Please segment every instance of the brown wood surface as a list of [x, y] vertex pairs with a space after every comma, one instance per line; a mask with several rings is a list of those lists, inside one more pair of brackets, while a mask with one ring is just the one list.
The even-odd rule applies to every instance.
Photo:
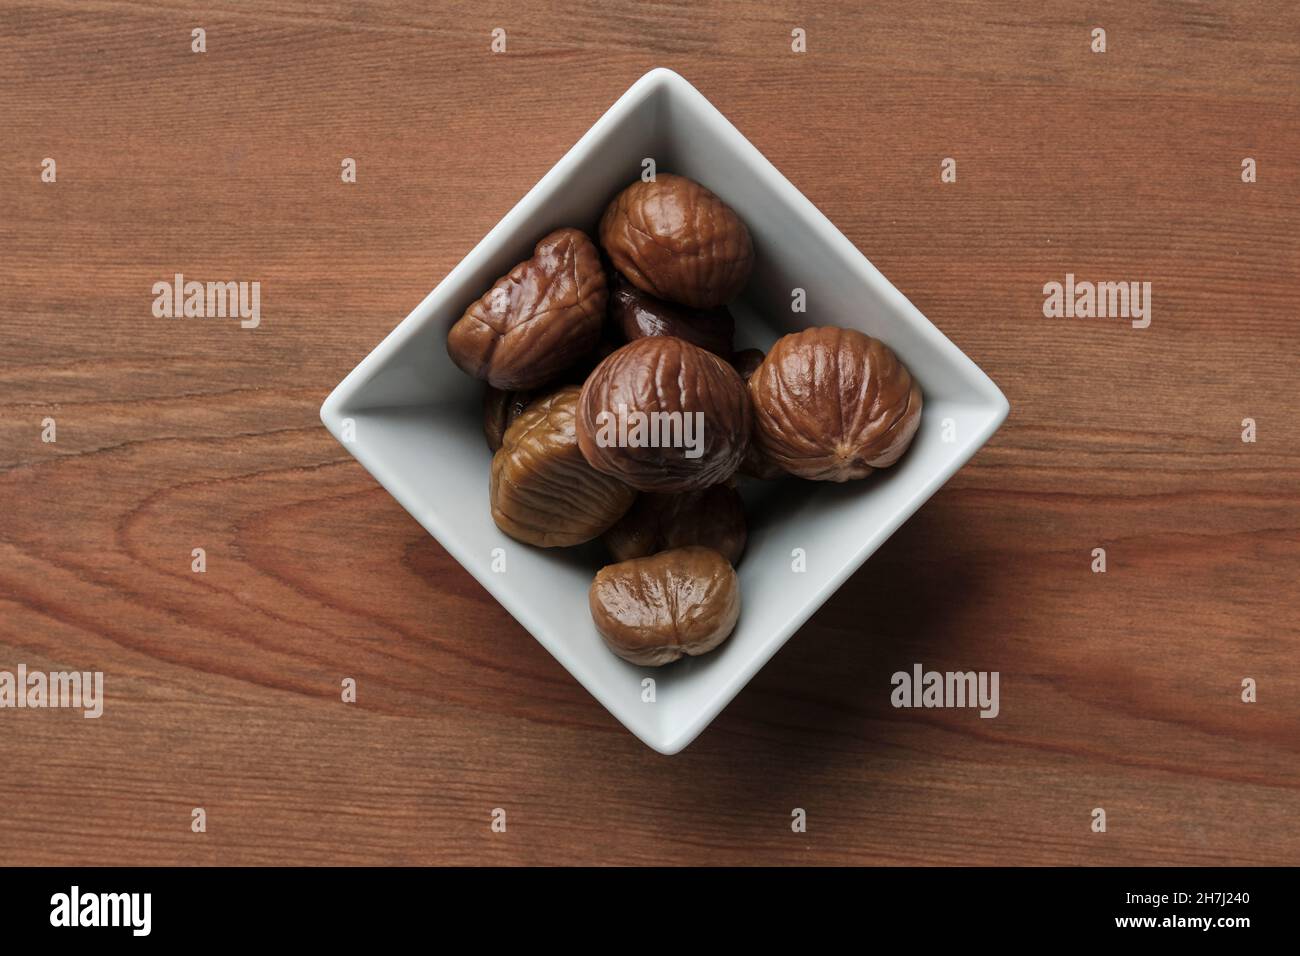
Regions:
[[[0, 709], [0, 858], [6, 863], [1176, 863], [1300, 863], [1300, 449], [1300, 255], [1300, 14], [1292, 3], [545, 3], [269, 4], [5, 0], [0, 10], [0, 667], [104, 670], [106, 715]], [[676, 68], [718, 106], [901, 290], [1000, 384], [1014, 406], [1005, 427], [806, 626], [687, 752], [662, 758], [629, 735], [410, 518], [318, 424], [320, 401], [636, 78], [656, 65]], [[262, 282], [262, 327], [153, 318], [151, 284], [174, 274]], [[918, 660], [938, 669], [999, 669], [1003, 713], [892, 710], [888, 675]], [[1153, 325], [1044, 319], [1042, 285], [1065, 276], [1153, 282]], [[938, 182], [944, 156], [958, 159], [958, 183]], [[358, 703], [340, 702], [341, 677], [358, 679]], [[358, 183], [340, 182], [340, 159], [358, 159]], [[190, 572], [191, 547], [207, 548], [207, 574]], [[190, 53], [191, 27], [207, 29], [207, 53]], [[1107, 29], [1108, 52], [1089, 51], [1091, 27]], [[1108, 549], [1108, 573], [1090, 572], [1092, 548]], [[809, 52], [790, 53], [792, 28], [807, 29]], [[491, 808], [507, 808], [508, 832], [490, 832]], [[488, 51], [495, 26], [507, 29], [508, 53]], [[191, 808], [207, 809], [207, 833], [190, 832]], [[1107, 809], [1108, 833], [1090, 832], [1092, 808]], [[793, 807], [808, 810], [808, 833], [790, 831]], [[1258, 703], [1240, 701], [1242, 678], [1258, 681]], [[1258, 160], [1258, 183], [1240, 181], [1245, 156]], [[57, 183], [40, 182], [42, 158], [57, 160]], [[1258, 442], [1240, 441], [1242, 418], [1258, 421]], [[40, 441], [45, 416], [57, 419], [57, 444]]]

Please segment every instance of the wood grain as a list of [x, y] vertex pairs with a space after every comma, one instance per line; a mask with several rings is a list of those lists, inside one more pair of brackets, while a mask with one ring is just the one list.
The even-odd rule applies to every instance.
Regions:
[[[0, 321], [0, 668], [103, 669], [109, 698], [100, 721], [66, 711], [0, 711], [0, 846], [6, 863], [882, 863], [1300, 863], [1300, 488], [1298, 375], [1300, 15], [1293, 5], [1261, 3], [921, 4], [586, 3], [282, 4], [0, 3]], [[672, 759], [653, 754], [624, 731], [318, 425], [320, 401], [640, 74], [667, 65], [689, 78], [1009, 395], [1013, 414], [995, 439], [834, 596], [691, 748]], [[150, 286], [174, 273], [262, 282], [262, 327], [152, 318]], [[911, 664], [1002, 672], [1002, 716], [890, 708], [888, 675]], [[1065, 276], [1153, 282], [1153, 325], [1042, 318], [1042, 285]], [[358, 703], [339, 702], [340, 677], [358, 679]], [[938, 183], [944, 156], [958, 159], [958, 183]], [[340, 183], [342, 157], [358, 159], [358, 183]], [[207, 549], [207, 574], [190, 573], [190, 548]], [[1107, 29], [1108, 52], [1089, 52], [1091, 27]], [[808, 30], [808, 54], [789, 52], [794, 26]], [[488, 52], [494, 26], [507, 29], [508, 53]], [[1108, 549], [1108, 573], [1090, 573], [1092, 548]], [[508, 833], [490, 832], [491, 808], [507, 808]], [[206, 28], [208, 52], [190, 53], [191, 27]], [[790, 832], [791, 808], [808, 810], [808, 833]], [[208, 832], [190, 833], [190, 809], [207, 809]], [[1245, 676], [1259, 681], [1259, 703], [1239, 701]], [[1259, 182], [1240, 182], [1244, 156], [1258, 160]], [[1108, 833], [1089, 832], [1096, 806], [1108, 810]], [[58, 182], [41, 183], [42, 158], [57, 159]], [[57, 419], [57, 444], [39, 440], [44, 417]], [[1258, 421], [1257, 443], [1240, 441], [1242, 418]]]

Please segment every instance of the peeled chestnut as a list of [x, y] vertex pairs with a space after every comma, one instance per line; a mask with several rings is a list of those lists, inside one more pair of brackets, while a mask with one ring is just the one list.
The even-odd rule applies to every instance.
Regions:
[[714, 649], [733, 633], [740, 611], [738, 578], [731, 564], [719, 552], [703, 547], [684, 547], [604, 567], [597, 574], [588, 595], [594, 624], [612, 652], [635, 665], [659, 666], [676, 660], [685, 655], [698, 656]]
[[492, 517], [500, 529], [517, 540], [542, 547], [574, 546], [601, 535], [628, 510], [636, 495], [627, 485], [590, 467], [578, 449], [574, 420], [580, 390], [575, 386], [566, 386], [527, 407], [505, 431], [501, 447], [491, 459], [490, 494]]
[[922, 392], [908, 370], [885, 344], [856, 330], [816, 326], [779, 339], [748, 381], [755, 417], [755, 438], [763, 454], [790, 474], [814, 480], [845, 481], [864, 477], [876, 469], [893, 465], [909, 446], [921, 420]]
[[641, 494], [626, 514], [604, 534], [603, 539], [616, 561], [625, 561], [684, 546], [699, 545], [715, 549], [734, 565], [738, 562], [746, 542], [746, 525], [742, 501], [738, 491], [731, 484], [721, 484], [699, 491], [676, 494]]
[[515, 266], [465, 312], [449, 332], [447, 343], [448, 354], [461, 369], [501, 390], [527, 390], [552, 382], [596, 345], [601, 335], [608, 295], [605, 274], [595, 244], [580, 230], [563, 227], [547, 235], [535, 246], [533, 257]]
[[719, 198], [699, 183], [681, 176], [659, 173], [653, 182], [637, 181], [618, 194], [606, 209], [599, 226], [600, 241], [615, 268], [636, 287], [659, 298], [701, 309], [711, 309], [730, 301], [741, 291], [751, 273], [754, 257], [752, 241], [747, 227], [737, 214]]
[[526, 408], [535, 396], [533, 392], [519, 391], [505, 391], [488, 386], [483, 395], [483, 427], [484, 435], [490, 450], [495, 451], [500, 448], [505, 431]]
[[[741, 474], [764, 480], [772, 480], [783, 476], [787, 473], [777, 464], [766, 456], [757, 440], [751, 435], [751, 440], [741, 464], [738, 469]], [[748, 383], [753, 373], [764, 360], [764, 354], [760, 350], [749, 348], [734, 353], [730, 361], [744, 382]]]
[[615, 276], [610, 297], [610, 312], [612, 320], [629, 342], [644, 337], [666, 335], [675, 336], [725, 358], [731, 354], [735, 325], [733, 317], [725, 307], [705, 310], [698, 310], [668, 302], [642, 291], [620, 276]]
[[723, 359], [675, 337], [659, 336], [640, 339], [620, 348], [599, 364], [586, 380], [578, 404], [577, 431], [579, 447], [592, 467], [643, 492], [675, 492], [702, 488], [725, 481], [736, 471], [749, 444], [752, 421], [749, 397], [737, 372]]

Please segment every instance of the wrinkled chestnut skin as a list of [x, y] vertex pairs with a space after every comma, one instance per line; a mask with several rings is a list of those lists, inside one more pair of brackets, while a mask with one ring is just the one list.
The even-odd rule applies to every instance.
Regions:
[[621, 276], [616, 276], [610, 297], [610, 313], [614, 323], [622, 332], [627, 341], [653, 336], [668, 335], [680, 338], [724, 358], [731, 355], [735, 324], [734, 319], [725, 306], [707, 310], [695, 310], [659, 299], [637, 288]]
[[752, 270], [754, 255], [750, 232], [738, 215], [709, 190], [690, 179], [661, 172], [653, 182], [637, 181], [617, 195], [604, 212], [599, 229], [600, 241], [615, 268], [638, 288], [656, 297], [700, 309], [711, 309], [732, 300], [744, 286]]
[[597, 344], [603, 324], [608, 294], [605, 276], [596, 247], [586, 235], [577, 229], [563, 228], [550, 233], [536, 245], [533, 257], [518, 264], [470, 307], [451, 329], [447, 341], [448, 354], [463, 371], [502, 390], [528, 390], [552, 382]]
[[745, 518], [741, 496], [731, 484], [723, 484], [699, 491], [676, 494], [640, 494], [632, 507], [604, 536], [603, 540], [616, 561], [625, 561], [684, 546], [698, 545], [715, 549], [735, 565], [743, 552], [747, 535]]
[[536, 396], [533, 392], [521, 391], [503, 391], [488, 385], [483, 395], [483, 427], [484, 435], [490, 450], [494, 452], [501, 447], [504, 434], [508, 427], [528, 406]]
[[685, 655], [697, 656], [715, 649], [733, 632], [740, 613], [739, 581], [732, 566], [720, 553], [705, 547], [684, 547], [608, 566], [598, 571], [589, 593], [589, 602], [595, 627], [615, 654], [633, 664], [656, 667], [676, 660]]
[[516, 540], [542, 547], [572, 546], [598, 537], [623, 515], [634, 501], [635, 492], [624, 484], [589, 467], [578, 448], [575, 433], [575, 413], [579, 392], [577, 386], [567, 386], [530, 405], [506, 430], [501, 448], [494, 454], [491, 465], [490, 494], [492, 517], [499, 528]]
[[[675, 337], [657, 336], [630, 342], [605, 359], [587, 378], [579, 400], [577, 428], [579, 447], [592, 467], [644, 492], [677, 492], [703, 488], [726, 481], [736, 471], [748, 447], [752, 425], [750, 403], [743, 381], [727, 361]], [[680, 425], [679, 444], [686, 436], [687, 418], [700, 454], [688, 458], [686, 447], [620, 447], [608, 439], [616, 439], [621, 405], [631, 440], [635, 414], [679, 413], [671, 419], [659, 419], [661, 429], [646, 428], [643, 437], [647, 442], [652, 431], [662, 436], [662, 424], [676, 420]]]
[[[763, 480], [772, 480], [785, 476], [786, 472], [764, 454], [756, 438], [751, 433], [751, 441], [739, 469], [740, 474]], [[763, 363], [764, 355], [760, 350], [751, 348], [738, 351], [731, 358], [732, 365], [747, 385], [753, 373]]]
[[884, 343], [855, 330], [816, 326], [781, 338], [748, 381], [754, 409], [755, 437], [763, 454], [790, 473], [803, 478], [840, 482], [865, 477], [875, 469], [893, 465], [907, 449], [921, 421], [922, 393], [908, 370]]

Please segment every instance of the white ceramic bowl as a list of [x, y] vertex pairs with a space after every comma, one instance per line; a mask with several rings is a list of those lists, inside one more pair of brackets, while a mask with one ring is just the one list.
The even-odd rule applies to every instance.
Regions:
[[[637, 81], [409, 315], [337, 387], [322, 405], [321, 420], [370, 473], [599, 701], [642, 741], [661, 753], [673, 754], [688, 745], [823, 602], [992, 435], [1008, 414], [1009, 404], [994, 383], [944, 336], [688, 82], [670, 70], [656, 69]], [[888, 343], [918, 380], [924, 391], [923, 420], [912, 446], [896, 466], [853, 483], [744, 482], [750, 527], [748, 547], [739, 567], [743, 611], [736, 631], [716, 652], [657, 669], [629, 665], [608, 651], [591, 623], [587, 595], [594, 572], [607, 561], [599, 541], [575, 550], [542, 550], [513, 541], [489, 517], [489, 454], [481, 430], [481, 385], [453, 366], [444, 348], [447, 331], [464, 310], [554, 227], [577, 226], [591, 234], [609, 199], [639, 176], [647, 156], [664, 172], [676, 172], [703, 183], [739, 212], [752, 233], [757, 261], [750, 284], [736, 305], [737, 347], [767, 347], [781, 335], [812, 324], [855, 327]], [[792, 313], [791, 296], [794, 288], [806, 289], [807, 313]], [[505, 573], [493, 572], [494, 548], [505, 557]], [[642, 690], [646, 676], [656, 680], [653, 703]], [[801, 552], [806, 570], [794, 570]]]

